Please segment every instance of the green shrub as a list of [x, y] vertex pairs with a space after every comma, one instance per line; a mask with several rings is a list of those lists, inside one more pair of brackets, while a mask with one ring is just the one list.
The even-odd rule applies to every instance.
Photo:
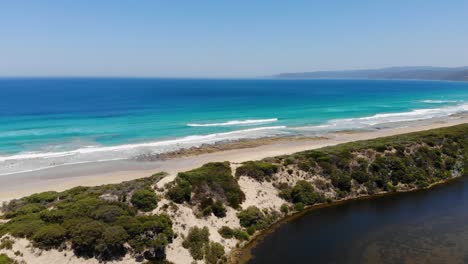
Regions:
[[209, 231], [207, 227], [200, 228], [198, 227], [192, 227], [189, 231], [189, 232], [182, 244], [184, 248], [187, 248], [192, 256], [195, 260], [201, 260], [203, 259], [205, 254], [204, 251], [204, 247], [209, 241]]
[[244, 231], [240, 229], [233, 229], [227, 226], [222, 226], [218, 231], [223, 238], [230, 239], [234, 237], [235, 238], [242, 241], [250, 239], [249, 238], [249, 234]]
[[278, 166], [267, 162], [261, 161], [246, 161], [248, 162], [244, 162], [241, 166], [236, 169], [236, 175], [237, 177], [242, 176], [248, 176], [262, 182], [266, 179], [270, 178], [272, 175], [278, 171]]
[[246, 232], [240, 229], [234, 229], [233, 232], [233, 236], [237, 239], [243, 241], [245, 241], [249, 239], [249, 234]]
[[131, 202], [134, 206], [140, 210], [147, 212], [152, 210], [156, 208], [157, 206], [158, 198], [156, 194], [153, 190], [149, 189], [141, 189], [134, 192], [131, 198]]
[[175, 202], [180, 204], [184, 202], [190, 202], [192, 189], [192, 186], [188, 181], [177, 178], [174, 186], [173, 186], [169, 189], [167, 194], [169, 199]]
[[30, 203], [48, 203], [53, 201], [57, 199], [58, 197], [58, 193], [54, 191], [49, 191], [47, 192], [46, 192], [34, 194], [28, 197], [26, 197], [26, 201]]
[[335, 175], [331, 177], [332, 184], [337, 188], [343, 191], [350, 191], [351, 187], [351, 177], [343, 174], [339, 175]]
[[297, 165], [299, 169], [303, 171], [308, 172], [311, 170], [312, 166], [309, 162], [303, 161], [302, 161], [297, 164]]
[[299, 211], [303, 211], [305, 207], [303, 203], [299, 202], [299, 203], [294, 204], [294, 208], [295, 210], [301, 212]]
[[283, 214], [287, 215], [289, 212], [289, 208], [288, 204], [282, 204], [280, 208], [280, 210]]
[[216, 162], [212, 163], [208, 163], [199, 168], [189, 171], [179, 173], [176, 178], [174, 186], [171, 187], [168, 192], [168, 197], [175, 202], [179, 203], [183, 202], [200, 201], [205, 197], [212, 197], [217, 200], [222, 201], [226, 201], [231, 207], [236, 208], [245, 200], [245, 196], [235, 178], [232, 176], [229, 162]]
[[315, 191], [312, 185], [306, 181], [302, 180], [298, 181], [291, 191], [291, 201], [296, 204], [297, 203], [302, 203], [306, 205], [311, 205], [315, 203], [321, 202], [325, 201], [323, 197], [317, 193]]
[[66, 214], [64, 211], [53, 209], [55, 210], [45, 210], [40, 213], [40, 217], [44, 222], [53, 223], [63, 223], [64, 220], [66, 216]]
[[8, 237], [5, 237], [0, 240], [0, 250], [4, 249], [9, 250], [11, 250], [13, 246], [14, 242], [15, 243], [12, 239]]
[[243, 210], [236, 215], [238, 216], [240, 223], [240, 225], [246, 228], [252, 227], [256, 230], [264, 227], [266, 218], [264, 213], [258, 208], [254, 206], [251, 206], [244, 210]]
[[288, 188], [284, 188], [279, 192], [278, 196], [283, 199], [287, 201], [290, 201], [291, 200], [291, 196], [292, 188], [290, 187], [286, 187]]
[[13, 211], [8, 212], [5, 214], [5, 218], [9, 219], [18, 216], [22, 215], [26, 215], [40, 212], [41, 211], [46, 209], [47, 208], [43, 205], [36, 203], [32, 203], [30, 204], [26, 204], [20, 207]]
[[367, 172], [360, 170], [356, 170], [358, 171], [353, 171], [351, 174], [351, 178], [352, 178], [358, 182], [358, 183], [362, 184], [370, 180], [369, 174]]
[[0, 264], [16, 264], [17, 262], [10, 258], [5, 254], [0, 254]]
[[210, 264], [217, 264], [226, 263], [227, 261], [225, 254], [224, 246], [218, 243], [214, 242], [210, 242], [210, 243], [205, 245], [205, 263]]
[[256, 232], [257, 228], [254, 226], [250, 226], [246, 229], [248, 234], [248, 235], [252, 235]]
[[[59, 193], [51, 192], [43, 193], [20, 199], [14, 200], [2, 208], [10, 217], [9, 221], [0, 226], [0, 237], [8, 233], [16, 237], [25, 237], [31, 240], [36, 247], [45, 248], [60, 248], [63, 242], [70, 243], [71, 248], [78, 257], [94, 257], [101, 261], [120, 259], [126, 252], [126, 243], [130, 246], [132, 252], [142, 254], [146, 259], [154, 261], [162, 261], [165, 257], [165, 248], [173, 239], [172, 223], [168, 215], [158, 215], [144, 216], [136, 215], [136, 211], [124, 197], [138, 190], [147, 189], [164, 175], [156, 174], [150, 177], [114, 185], [106, 185], [94, 187], [78, 187]], [[119, 196], [118, 201], [106, 201], [100, 198], [104, 193]]]
[[283, 165], [286, 166], [293, 164], [294, 164], [295, 161], [293, 157], [285, 157], [287, 158], [283, 159]]
[[228, 260], [225, 257], [224, 247], [221, 244], [217, 243], [210, 242], [209, 237], [209, 231], [207, 227], [200, 228], [198, 227], [191, 227], [189, 232], [182, 244], [183, 247], [188, 249], [192, 257], [196, 260], [205, 260], [205, 263], [215, 264], [220, 263], [224, 263]]
[[66, 237], [65, 238], [66, 233], [65, 229], [61, 226], [57, 224], [52, 224], [50, 225], [46, 225], [37, 230], [32, 238], [34, 245], [39, 248], [45, 249], [49, 249], [53, 248], [58, 247], [65, 241]]
[[105, 224], [98, 221], [92, 220], [83, 223], [79, 223], [74, 230], [71, 230], [71, 238], [72, 246], [76, 254], [80, 256], [93, 257], [95, 256], [95, 247], [99, 239], [101, 239], [103, 230], [107, 227]]
[[125, 229], [120, 226], [106, 226], [102, 232], [100, 239], [98, 239], [94, 249], [96, 254], [102, 259], [112, 259], [125, 256], [126, 251], [124, 247], [124, 244], [127, 240], [129, 236]]
[[105, 204], [101, 205], [91, 214], [94, 219], [109, 223], [115, 222], [119, 217], [124, 216], [129, 214], [129, 211], [125, 210], [121, 207], [116, 205], [108, 204]]
[[234, 237], [234, 230], [227, 226], [222, 226], [224, 227], [221, 227], [218, 231], [220, 235], [224, 238], [229, 239], [233, 237]]
[[24, 238], [31, 238], [35, 232], [45, 225], [45, 222], [41, 220], [37, 214], [31, 214], [27, 215], [24, 215], [16, 217], [12, 219], [8, 222], [2, 226], [2, 229], [11, 234], [12, 236]]
[[227, 211], [223, 204], [219, 201], [215, 201], [211, 207], [214, 215], [220, 218], [222, 218], [226, 216], [226, 211]]
[[207, 216], [212, 214], [213, 213], [216, 217], [221, 218], [226, 216], [226, 211], [227, 211], [223, 204], [219, 201], [213, 201], [213, 199], [209, 197], [202, 200], [199, 206], [204, 216]]

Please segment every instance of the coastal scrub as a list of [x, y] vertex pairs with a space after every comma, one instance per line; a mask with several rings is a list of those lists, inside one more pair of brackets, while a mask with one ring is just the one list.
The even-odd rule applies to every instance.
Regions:
[[[245, 200], [245, 196], [236, 180], [232, 175], [230, 164], [229, 162], [217, 162], [213, 163], [208, 163], [199, 168], [190, 171], [178, 173], [173, 186], [168, 191], [168, 198], [177, 203], [189, 202], [192, 204], [200, 204], [208, 198], [224, 203], [234, 208], [238, 208], [241, 203]], [[202, 206], [203, 210], [207, 206]]]

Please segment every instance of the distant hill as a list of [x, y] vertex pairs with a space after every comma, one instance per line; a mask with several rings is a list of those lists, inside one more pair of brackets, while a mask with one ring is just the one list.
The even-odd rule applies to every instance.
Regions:
[[468, 81], [468, 67], [458, 67], [454, 68], [438, 67], [393, 67], [389, 68], [377, 69], [355, 70], [333, 71], [320, 71], [296, 73], [283, 73], [273, 76], [279, 78], [292, 78], [323, 79], [403, 79], [426, 80], [441, 80], [464, 81]]

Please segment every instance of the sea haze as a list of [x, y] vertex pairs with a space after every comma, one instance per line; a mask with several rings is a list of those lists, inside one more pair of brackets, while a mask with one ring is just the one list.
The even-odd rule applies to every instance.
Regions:
[[468, 82], [418, 81], [347, 80], [262, 80], [149, 79], [57, 78], [53, 79], [0, 79], [0, 175], [36, 170], [49, 167], [94, 161], [128, 159], [141, 154], [162, 152], [209, 143], [246, 138], [292, 135], [319, 135], [332, 131], [377, 129], [390, 126], [406, 126], [408, 121], [449, 118], [468, 111]]

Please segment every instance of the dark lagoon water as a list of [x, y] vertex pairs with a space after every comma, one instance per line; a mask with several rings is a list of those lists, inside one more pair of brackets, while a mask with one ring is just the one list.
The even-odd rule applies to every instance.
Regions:
[[468, 263], [468, 179], [465, 177], [431, 189], [409, 193], [405, 193], [364, 200], [359, 200], [335, 206], [310, 211], [281, 225], [271, 233], [266, 236], [252, 251], [253, 257], [248, 263], [252, 264], [297, 263], [451, 263]]

